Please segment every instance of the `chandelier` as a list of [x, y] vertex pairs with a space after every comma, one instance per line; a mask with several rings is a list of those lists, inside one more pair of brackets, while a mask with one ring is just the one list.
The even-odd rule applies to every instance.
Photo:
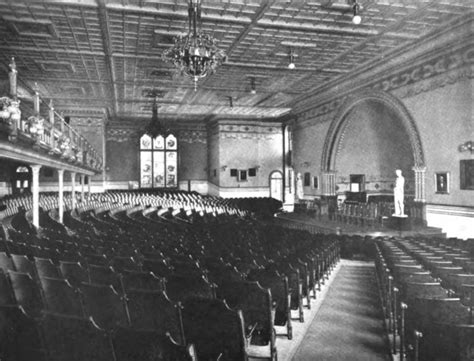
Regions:
[[158, 112], [157, 97], [155, 97], [154, 100], [152, 108], [152, 117], [150, 122], [145, 128], [145, 133], [149, 134], [154, 140], [158, 135], [162, 135], [165, 139], [169, 133], [169, 129], [167, 129], [165, 125], [158, 119]]
[[192, 78], [194, 82], [194, 89], [197, 90], [197, 84], [198, 80], [214, 73], [218, 66], [227, 59], [225, 52], [217, 48], [217, 40], [212, 36], [201, 31], [201, 0], [189, 0], [188, 14], [189, 16], [189, 27], [188, 34], [175, 36], [173, 47], [164, 51], [162, 55], [162, 60], [166, 62], [173, 63], [180, 72]]

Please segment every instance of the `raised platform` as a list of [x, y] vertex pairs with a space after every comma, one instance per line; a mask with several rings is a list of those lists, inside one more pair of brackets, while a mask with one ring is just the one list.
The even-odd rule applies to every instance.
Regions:
[[441, 228], [430, 227], [414, 224], [408, 217], [401, 220], [392, 220], [388, 218], [383, 222], [370, 227], [347, 223], [333, 221], [324, 216], [320, 218], [303, 214], [291, 213], [281, 213], [274, 215], [281, 221], [286, 221], [302, 225], [302, 227], [310, 227], [312, 231], [324, 233], [349, 234], [350, 235], [372, 236], [376, 237], [381, 236], [413, 236], [436, 237], [446, 237]]

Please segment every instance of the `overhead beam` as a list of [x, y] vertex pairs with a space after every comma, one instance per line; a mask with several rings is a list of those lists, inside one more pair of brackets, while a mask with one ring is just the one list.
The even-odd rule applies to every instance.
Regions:
[[112, 51], [111, 46], [111, 38], [110, 34], [108, 14], [106, 5], [104, 0], [97, 0], [99, 15], [99, 21], [105, 53], [106, 63], [106, 67], [111, 83], [113, 98], [114, 113], [117, 114], [119, 109], [118, 104], [118, 93], [116, 84], [115, 73]]

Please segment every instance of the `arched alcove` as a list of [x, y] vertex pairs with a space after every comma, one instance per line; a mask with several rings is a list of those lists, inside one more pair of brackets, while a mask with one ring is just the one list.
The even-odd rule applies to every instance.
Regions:
[[[402, 103], [388, 93], [367, 90], [347, 97], [337, 114], [329, 129], [324, 146], [321, 165], [323, 172], [337, 173], [335, 184], [341, 188], [341, 182], [349, 186], [349, 174], [364, 174], [368, 183], [372, 183], [373, 191], [390, 191], [391, 182], [395, 178], [394, 169], [402, 169], [409, 180], [414, 181], [408, 183], [410, 193], [414, 193], [415, 187], [413, 170], [424, 166], [424, 158], [419, 134], [414, 121]], [[338, 189], [341, 191], [350, 189]]]

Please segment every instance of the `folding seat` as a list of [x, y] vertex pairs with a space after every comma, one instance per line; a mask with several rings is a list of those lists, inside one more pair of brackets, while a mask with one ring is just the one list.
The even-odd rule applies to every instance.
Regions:
[[110, 338], [106, 332], [98, 327], [94, 321], [90, 319], [46, 313], [40, 323], [40, 329], [47, 353], [47, 361], [115, 361], [113, 347]]
[[[286, 328], [286, 334], [288, 339], [292, 340], [292, 325], [290, 304], [291, 298], [289, 290], [287, 277], [274, 270], [260, 269], [250, 271], [247, 279], [250, 281], [257, 281], [264, 288], [269, 288], [271, 292], [274, 317], [274, 325]], [[281, 331], [277, 330], [278, 335]]]
[[34, 319], [26, 313], [24, 309], [18, 305], [0, 305], [0, 359], [3, 361], [32, 361], [30, 360], [46, 361], [45, 354], [42, 345], [40, 334], [36, 323]]
[[89, 277], [88, 270], [81, 265], [81, 263], [77, 262], [64, 261], [60, 261], [59, 268], [64, 278], [68, 280], [73, 287], [79, 287], [83, 282], [88, 283], [89, 281]]
[[79, 290], [72, 287], [68, 281], [64, 279], [41, 277], [40, 281], [43, 292], [43, 297], [46, 310], [53, 313], [72, 316], [85, 317], [85, 314], [82, 303], [82, 296]]
[[83, 252], [85, 253], [82, 253], [84, 261], [90, 266], [92, 265], [101, 266], [108, 266], [109, 262], [105, 254], [101, 254], [89, 253]]
[[194, 361], [196, 352], [193, 345], [184, 346], [177, 343], [168, 335], [164, 335], [152, 330], [139, 330], [128, 328], [119, 328], [113, 333], [112, 340], [116, 361], [132, 361], [136, 360], [145, 361], [153, 361], [157, 360], [170, 361]]
[[5, 252], [0, 252], [0, 268], [5, 272], [7, 272], [9, 270], [16, 270], [12, 260]]
[[143, 271], [152, 272], [159, 277], [167, 277], [173, 273], [173, 269], [165, 260], [149, 259], [144, 259], [142, 262], [142, 269]]
[[173, 274], [166, 277], [166, 292], [169, 298], [174, 302], [181, 302], [190, 297], [194, 297], [215, 298], [215, 286], [207, 281], [206, 277], [191, 274], [190, 276]]
[[34, 261], [36, 271], [35, 274], [40, 278], [44, 277], [57, 278], [62, 278], [62, 274], [60, 272], [59, 268], [53, 263], [51, 259], [38, 258], [36, 257], [35, 256]]
[[186, 341], [195, 345], [198, 360], [216, 360], [243, 361], [248, 359], [246, 349], [246, 344], [244, 332], [244, 323], [241, 311], [235, 311], [228, 308], [224, 301], [216, 299], [194, 298], [189, 298], [183, 302], [183, 322]]
[[112, 285], [117, 292], [122, 292], [122, 287], [121, 278], [120, 274], [116, 273], [112, 267], [106, 266], [93, 265], [89, 265], [88, 269], [89, 271], [89, 275], [90, 283], [106, 285]]
[[114, 256], [111, 261], [110, 264], [115, 270], [119, 272], [127, 270], [128, 271], [137, 271], [137, 272], [141, 271], [141, 266], [138, 262], [137, 263], [133, 257], [126, 257]]
[[12, 288], [17, 304], [21, 305], [26, 312], [30, 315], [34, 317], [38, 317], [43, 309], [43, 304], [40, 290], [36, 282], [30, 274], [12, 271], [8, 271], [8, 274]]
[[83, 283], [80, 288], [83, 296], [84, 309], [87, 316], [92, 316], [98, 326], [108, 331], [111, 330], [117, 326], [128, 326], [130, 322], [125, 301], [111, 285], [103, 285]]
[[15, 267], [15, 270], [19, 272], [26, 273], [30, 274], [32, 277], [36, 277], [36, 272], [34, 264], [26, 255], [21, 254], [11, 254], [11, 258]]
[[127, 294], [130, 290], [138, 290], [161, 291], [165, 291], [165, 279], [156, 276], [151, 272], [143, 272], [126, 270], [121, 272], [121, 276], [123, 293]]
[[300, 275], [299, 269], [295, 269], [292, 265], [284, 261], [280, 264], [276, 264], [272, 263], [267, 265], [266, 267], [269, 271], [273, 270], [285, 275], [288, 280], [288, 284], [290, 295], [290, 309], [298, 313], [298, 318], [300, 322], [304, 322], [303, 304], [302, 299], [303, 297], [302, 292], [303, 284]]
[[16, 304], [16, 300], [11, 286], [8, 278], [6, 274], [3, 270], [4, 269], [0, 269], [0, 305], [12, 305]]
[[180, 308], [170, 301], [166, 294], [161, 291], [154, 291], [132, 290], [127, 295], [127, 308], [129, 313], [131, 326], [136, 329], [141, 329], [154, 330], [164, 335], [168, 332], [179, 344], [184, 344], [184, 336], [182, 326], [181, 312]]
[[407, 282], [404, 286], [401, 296], [403, 300], [407, 300], [419, 297], [428, 298], [448, 298], [448, 292], [443, 288], [439, 282]]
[[249, 356], [260, 357], [265, 356], [272, 360], [276, 360], [276, 355], [275, 336], [273, 330], [273, 316], [270, 290], [262, 288], [257, 282], [243, 281], [230, 281], [220, 285], [216, 290], [218, 298], [223, 299], [230, 308], [242, 310], [245, 327]]

